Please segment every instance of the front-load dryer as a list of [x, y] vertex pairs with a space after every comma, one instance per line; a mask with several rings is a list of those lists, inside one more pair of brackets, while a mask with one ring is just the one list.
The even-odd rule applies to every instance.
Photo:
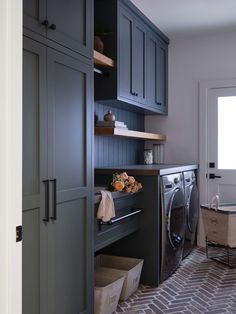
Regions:
[[197, 228], [199, 213], [199, 196], [196, 179], [195, 172], [193, 171], [187, 171], [183, 173], [184, 183], [185, 197], [186, 219], [186, 226], [185, 237], [183, 257], [185, 258], [192, 250], [195, 244], [195, 243]]
[[184, 194], [183, 177], [182, 173], [178, 173], [174, 174], [166, 175], [160, 178], [161, 188], [161, 254], [160, 277], [160, 281], [162, 282], [170, 276], [177, 268], [182, 260], [183, 252], [183, 248], [185, 232], [185, 217]]

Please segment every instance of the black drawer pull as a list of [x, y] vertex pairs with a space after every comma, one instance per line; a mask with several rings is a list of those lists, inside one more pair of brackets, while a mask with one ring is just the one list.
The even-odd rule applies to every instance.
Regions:
[[128, 218], [138, 214], [142, 212], [144, 210], [140, 208], [141, 209], [138, 209], [126, 215], [119, 217], [115, 219], [111, 219], [111, 220], [107, 222], [103, 222], [102, 220], [99, 220], [99, 225], [111, 225], [120, 221]]

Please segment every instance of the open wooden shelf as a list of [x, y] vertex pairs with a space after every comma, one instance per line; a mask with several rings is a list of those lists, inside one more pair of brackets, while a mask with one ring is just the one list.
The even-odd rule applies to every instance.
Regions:
[[95, 127], [95, 135], [102, 136], [121, 136], [125, 137], [141, 139], [150, 140], [156, 140], [165, 141], [167, 138], [167, 136], [162, 134], [157, 134], [144, 132], [134, 131], [126, 129], [119, 128], [105, 127]]
[[114, 67], [115, 65], [115, 61], [112, 59], [100, 53], [95, 50], [94, 51], [94, 64], [99, 66], [106, 67]]

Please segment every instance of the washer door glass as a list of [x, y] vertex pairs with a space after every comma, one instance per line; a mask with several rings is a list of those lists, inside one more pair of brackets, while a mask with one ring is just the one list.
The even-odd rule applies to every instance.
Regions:
[[181, 189], [177, 187], [173, 192], [173, 193], [170, 200], [168, 213], [167, 214], [167, 229], [168, 239], [173, 249], [176, 249], [182, 246], [183, 246], [183, 242], [185, 231], [185, 216], [184, 197], [183, 193]]

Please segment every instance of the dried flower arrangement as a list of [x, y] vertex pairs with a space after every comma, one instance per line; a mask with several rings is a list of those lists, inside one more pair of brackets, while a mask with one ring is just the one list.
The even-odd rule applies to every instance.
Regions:
[[121, 191], [123, 190], [128, 193], [135, 193], [142, 189], [142, 185], [140, 182], [136, 181], [134, 177], [132, 176], [127, 176], [129, 175], [125, 172], [119, 174], [117, 173], [113, 174], [113, 180], [111, 183], [115, 191]]

